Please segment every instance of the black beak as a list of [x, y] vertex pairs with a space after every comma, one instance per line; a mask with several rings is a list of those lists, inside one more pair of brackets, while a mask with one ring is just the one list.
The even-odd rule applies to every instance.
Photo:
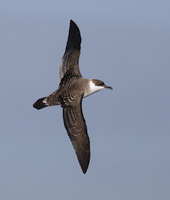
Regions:
[[105, 88], [113, 90], [114, 89], [110, 86], [104, 85]]

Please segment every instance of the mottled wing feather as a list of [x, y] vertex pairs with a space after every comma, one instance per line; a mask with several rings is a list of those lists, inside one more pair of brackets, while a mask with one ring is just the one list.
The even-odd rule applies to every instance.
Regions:
[[83, 172], [86, 173], [89, 164], [90, 158], [90, 141], [87, 133], [87, 129], [84, 117], [83, 116], [81, 105], [81, 101], [77, 106], [71, 107], [65, 107], [63, 108], [63, 112], [64, 124], [70, 139], [74, 148], [79, 162]]
[[60, 80], [62, 80], [62, 79], [69, 70], [69, 73], [73, 74], [79, 77], [81, 77], [82, 76], [79, 69], [79, 57], [80, 53], [79, 51], [71, 50], [65, 54], [64, 55], [61, 62], [60, 69]]
[[78, 76], [81, 76], [81, 74], [79, 70], [79, 60], [81, 44], [81, 37], [79, 29], [77, 25], [71, 20], [70, 23], [69, 33], [66, 47], [64, 55], [61, 62], [60, 69], [60, 79], [62, 79], [67, 71], [69, 70], [73, 72], [71, 73], [74, 74]]

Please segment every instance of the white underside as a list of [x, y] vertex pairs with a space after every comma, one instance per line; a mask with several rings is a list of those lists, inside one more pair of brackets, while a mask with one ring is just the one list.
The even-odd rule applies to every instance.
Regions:
[[89, 87], [87, 91], [85, 91], [84, 96], [85, 97], [86, 97], [102, 89], [103, 89], [105, 88], [101, 86], [97, 86], [92, 82], [94, 81], [90, 80], [89, 85]]

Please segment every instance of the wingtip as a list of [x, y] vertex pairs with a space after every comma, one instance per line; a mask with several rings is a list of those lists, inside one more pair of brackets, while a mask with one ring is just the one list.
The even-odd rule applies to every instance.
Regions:
[[70, 21], [70, 25], [73, 24], [75, 24], [76, 26], [76, 24], [71, 18]]
[[81, 48], [81, 36], [80, 31], [76, 23], [75, 23], [71, 18], [70, 23], [68, 38], [67, 43], [65, 51], [66, 52], [71, 49], [78, 50], [82, 49]]
[[78, 34], [81, 39], [80, 31], [78, 26], [71, 18], [70, 23], [70, 27], [72, 27], [76, 30], [77, 34], [77, 35], [78, 37]]
[[[82, 161], [82, 159], [78, 157], [78, 160], [83, 173], [86, 174], [87, 170], [89, 166], [90, 160], [90, 154], [89, 154], [85, 156], [84, 156]], [[87, 156], [87, 157], [86, 158], [86, 156]]]
[[86, 169], [81, 168], [83, 173], [86, 174], [88, 167], [88, 165]]

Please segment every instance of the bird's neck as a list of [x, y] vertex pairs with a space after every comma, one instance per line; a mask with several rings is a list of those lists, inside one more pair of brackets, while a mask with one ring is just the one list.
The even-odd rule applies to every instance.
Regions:
[[84, 97], [86, 97], [102, 89], [103, 89], [103, 87], [97, 86], [93, 83], [93, 79], [88, 79], [87, 78], [88, 82], [84, 95]]

